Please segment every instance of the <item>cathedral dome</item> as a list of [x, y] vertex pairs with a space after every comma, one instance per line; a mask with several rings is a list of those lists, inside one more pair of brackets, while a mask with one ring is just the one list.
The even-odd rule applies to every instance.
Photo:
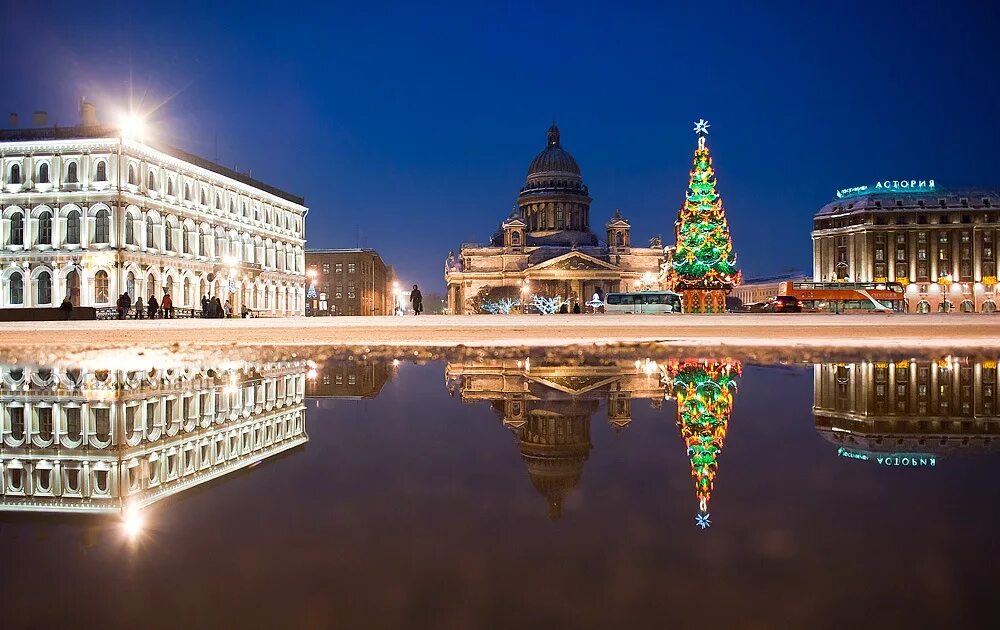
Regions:
[[554, 172], [581, 175], [580, 169], [574, 157], [560, 146], [560, 133], [558, 127], [553, 123], [548, 132], [548, 140], [546, 148], [533, 159], [529, 167], [528, 174], [529, 179], [534, 175]]

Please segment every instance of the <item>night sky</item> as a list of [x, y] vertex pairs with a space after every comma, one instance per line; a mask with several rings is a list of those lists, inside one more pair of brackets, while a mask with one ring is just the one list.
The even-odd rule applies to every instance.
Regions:
[[593, 198], [591, 222], [599, 236], [615, 207], [631, 220], [637, 245], [660, 233], [672, 245], [672, 226], [683, 197], [695, 141], [691, 122], [703, 116], [711, 122], [709, 141], [740, 264], [746, 276], [809, 268], [811, 215], [840, 188], [886, 179], [934, 179], [945, 188], [1000, 185], [1000, 93], [997, 9], [981, 2], [764, 3], [739, 9], [723, 3], [481, 3], [402, 3], [256, 3], [8, 2], [3, 5], [1, 112], [19, 112], [23, 127], [34, 110], [46, 110], [58, 125], [75, 125], [80, 95], [95, 101], [102, 122], [113, 122], [130, 100], [148, 112], [157, 139], [213, 159], [306, 198], [308, 247], [376, 247], [404, 281], [443, 291], [442, 261], [463, 242], [485, 242], [513, 206], [531, 158], [544, 147], [547, 126], [556, 119], [566, 148], [577, 158]]

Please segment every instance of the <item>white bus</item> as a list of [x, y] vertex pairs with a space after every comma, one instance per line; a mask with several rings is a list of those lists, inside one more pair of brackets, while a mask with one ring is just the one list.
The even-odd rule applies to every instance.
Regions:
[[681, 297], [678, 293], [664, 291], [642, 291], [640, 292], [616, 293], [608, 293], [605, 302], [605, 311], [609, 313], [662, 314], [669, 313], [683, 313]]

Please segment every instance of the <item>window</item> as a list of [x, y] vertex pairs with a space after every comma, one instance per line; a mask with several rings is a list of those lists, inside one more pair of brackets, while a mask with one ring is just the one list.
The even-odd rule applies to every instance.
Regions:
[[11, 166], [9, 180], [8, 180], [10, 184], [21, 184], [21, 168], [19, 164], [15, 164]]
[[348, 288], [347, 286], [348, 293], [347, 297], [350, 299], [355, 299], [356, 297], [355, 285], [353, 281], [348, 283]]
[[134, 222], [132, 215], [127, 215], [125, 222], [125, 236], [126, 244], [135, 245]]
[[184, 255], [190, 253], [189, 248], [189, 238], [188, 229], [186, 225], [182, 224], [180, 227], [181, 247], [181, 251]]
[[99, 243], [104, 244], [109, 243], [110, 219], [109, 211], [102, 209], [96, 213], [95, 232], [95, 243]]
[[17, 213], [12, 215], [11, 220], [11, 228], [10, 245], [24, 245], [24, 219], [22, 213]]
[[101, 441], [108, 441], [110, 438], [111, 429], [110, 424], [110, 410], [107, 408], [94, 408], [95, 431], [97, 438]]
[[207, 206], [207, 194], [203, 187], [201, 191], [200, 200], [201, 198], [201, 205], [203, 206]]
[[24, 407], [9, 407], [9, 412], [11, 431], [11, 436], [17, 440], [23, 440], [25, 432], [24, 411]]
[[343, 285], [337, 284], [339, 285], [336, 285], [335, 295], [335, 299], [342, 299], [343, 293]]
[[52, 213], [48, 211], [44, 211], [39, 215], [38, 222], [38, 244], [48, 245], [52, 245]]
[[22, 274], [18, 272], [14, 272], [9, 279], [9, 303], [12, 305], [18, 305], [23, 304], [24, 296], [24, 282]]
[[94, 299], [96, 303], [101, 303], [101, 304], [109, 302], [109, 278], [107, 272], [103, 270], [100, 270], [96, 272], [94, 280]]
[[102, 182], [107, 181], [107, 164], [103, 161], [99, 161], [96, 166], [95, 181]]
[[215, 208], [220, 211], [222, 207], [221, 196], [217, 194], [215, 200]]
[[343, 264], [341, 263], [336, 263], [335, 268], [335, 273], [339, 273], [337, 274], [343, 273]]
[[39, 432], [41, 438], [46, 441], [52, 440], [53, 435], [53, 428], [52, 407], [37, 407], [37, 413]]
[[127, 183], [131, 185], [137, 185], [136, 171], [134, 165], [129, 164], [128, 171]]
[[149, 172], [147, 180], [147, 191], [156, 191], [156, 184], [155, 175], [153, 172]]
[[185, 189], [184, 198], [186, 201], [191, 201], [191, 190], [190, 185], [186, 183], [185, 185]]
[[147, 217], [146, 224], [146, 248], [155, 248], [154, 226], [152, 218]]
[[49, 166], [47, 163], [43, 163], [39, 166], [38, 173], [38, 178], [37, 183], [44, 184], [49, 184]]
[[174, 182], [173, 178], [168, 178], [167, 183], [166, 194], [169, 196], [174, 196], [175, 194], [174, 186]]
[[67, 232], [65, 242], [71, 245], [79, 245], [81, 242], [81, 229], [80, 212], [75, 210], [71, 210], [67, 217]]
[[78, 407], [65, 408], [67, 432], [67, 436], [73, 440], [79, 440], [81, 437], [81, 409]]
[[173, 251], [173, 228], [170, 223], [166, 223], [164, 230], [164, 251]]
[[36, 278], [35, 284], [36, 286], [36, 302], [39, 304], [50, 304], [52, 300], [52, 282], [51, 273], [47, 271], [42, 271]]
[[329, 274], [330, 272], [330, 264], [328, 263], [322, 263], [322, 273], [325, 274]]
[[355, 263], [348, 263], [347, 267], [348, 271], [347, 272], [352, 274], [356, 272], [356, 267]]

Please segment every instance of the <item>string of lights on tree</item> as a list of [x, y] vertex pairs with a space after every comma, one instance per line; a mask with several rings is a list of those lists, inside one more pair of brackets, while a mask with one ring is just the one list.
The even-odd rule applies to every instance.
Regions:
[[689, 297], [695, 303], [684, 309], [696, 312], [717, 312], [724, 308], [724, 294], [741, 282], [741, 273], [736, 267], [736, 259], [721, 198], [716, 189], [717, 184], [710, 154], [706, 144], [709, 123], [701, 119], [695, 123], [694, 131], [698, 136], [698, 147], [695, 152], [685, 201], [676, 222], [676, 248], [666, 274], [666, 282], [677, 291], [716, 292], [712, 294], [699, 294]]
[[698, 511], [695, 518], [696, 524], [703, 529], [711, 525], [708, 508], [718, 466], [718, 458], [723, 447], [732, 408], [737, 376], [741, 374], [742, 363], [730, 360], [680, 360], [668, 362], [666, 369], [666, 374], [672, 385], [677, 402], [677, 423], [686, 446], [698, 501]]

